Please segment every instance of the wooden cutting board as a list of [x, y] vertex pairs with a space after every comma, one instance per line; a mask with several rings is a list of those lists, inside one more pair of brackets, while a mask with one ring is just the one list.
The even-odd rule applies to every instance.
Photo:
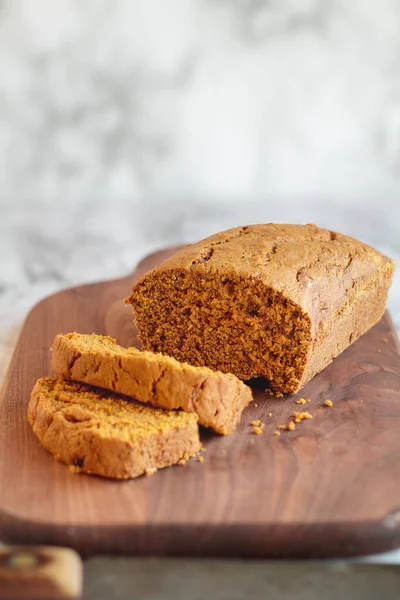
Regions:
[[[222, 437], [203, 431], [202, 438], [207, 450], [203, 464], [194, 459], [182, 467], [173, 467], [136, 480], [120, 482], [71, 473], [66, 466], [55, 461], [38, 443], [25, 419], [30, 391], [37, 378], [51, 373], [49, 348], [56, 333], [74, 331], [112, 335], [123, 345], [138, 345], [130, 308], [122, 304], [135, 279], [170, 255], [172, 248], [146, 258], [130, 278], [73, 288], [45, 299], [34, 308], [25, 322], [0, 398], [0, 540], [15, 543], [46, 544], [71, 546], [84, 554], [111, 553], [198, 556], [271, 557], [313, 557], [346, 556], [388, 550], [400, 545], [400, 363], [398, 339], [388, 315], [310, 382], [298, 395], [277, 399], [268, 396], [261, 385], [254, 390], [255, 404], [244, 411], [241, 425], [233, 436]], [[314, 418], [300, 423], [293, 432], [283, 431], [279, 438], [272, 435], [277, 426], [288, 422], [293, 411], [307, 409]], [[263, 434], [252, 435], [250, 421], [260, 419], [266, 424]], [[312, 400], [305, 407], [295, 404], [295, 399], [302, 397]], [[333, 401], [332, 409], [322, 405], [327, 398]]]

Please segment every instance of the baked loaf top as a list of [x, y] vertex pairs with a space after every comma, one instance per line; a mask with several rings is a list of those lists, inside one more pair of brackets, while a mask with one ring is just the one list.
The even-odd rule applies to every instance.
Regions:
[[266, 377], [277, 392], [294, 392], [377, 321], [382, 316], [394, 267], [393, 261], [359, 240], [312, 225], [270, 224], [240, 227], [223, 232], [181, 249], [162, 264], [143, 276], [136, 284], [127, 301], [132, 305], [141, 340], [145, 349], [167, 353], [178, 359], [234, 373], [241, 378]]
[[47, 377], [38, 380], [32, 391], [28, 412], [28, 420], [42, 445], [58, 459], [70, 465], [76, 470], [112, 478], [124, 479], [152, 473], [156, 470], [185, 460], [197, 454], [200, 449], [197, 415], [180, 411], [167, 411], [151, 408], [109, 392], [58, 378]]
[[242, 411], [252, 399], [251, 389], [233, 375], [214, 371], [205, 367], [195, 367], [165, 355], [148, 352], [142, 352], [135, 348], [124, 348], [118, 345], [114, 338], [93, 334], [70, 333], [57, 335], [54, 341], [52, 351], [52, 365], [55, 373], [63, 377], [105, 388], [133, 397], [137, 400], [167, 409], [181, 409], [198, 414], [200, 425], [212, 428], [222, 434], [230, 434], [239, 422]]

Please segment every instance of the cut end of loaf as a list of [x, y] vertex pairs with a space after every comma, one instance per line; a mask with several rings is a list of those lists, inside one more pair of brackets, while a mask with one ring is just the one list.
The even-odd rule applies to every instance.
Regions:
[[298, 389], [305, 367], [311, 343], [311, 319], [294, 303], [256, 279], [248, 279], [238, 276], [222, 277], [219, 282], [212, 274], [174, 270], [147, 275], [137, 284], [128, 300], [132, 305], [137, 326], [144, 349], [164, 353], [197, 366], [207, 366], [213, 369], [232, 373], [244, 380], [260, 377], [268, 379], [273, 390], [293, 393]]

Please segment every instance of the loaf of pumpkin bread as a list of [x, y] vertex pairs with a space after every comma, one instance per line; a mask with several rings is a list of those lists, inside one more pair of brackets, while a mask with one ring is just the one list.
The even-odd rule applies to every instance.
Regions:
[[220, 434], [231, 434], [239, 422], [243, 410], [252, 399], [252, 390], [234, 375], [215, 372], [208, 368], [195, 367], [166, 356], [149, 352], [142, 352], [135, 348], [122, 348], [112, 337], [90, 334], [69, 333], [57, 335], [52, 346], [52, 366], [55, 373], [62, 377], [101, 387], [130, 396], [139, 401], [167, 409], [180, 409], [197, 414], [201, 425], [212, 428]]
[[33, 389], [28, 409], [28, 420], [42, 445], [59, 460], [65, 462], [74, 470], [116, 479], [125, 479], [152, 473], [161, 468], [184, 462], [198, 453], [200, 449], [197, 415], [180, 411], [167, 411], [151, 408], [131, 400], [106, 391], [59, 378], [46, 377], [38, 380]]
[[230, 372], [245, 380], [257, 377], [267, 378], [273, 391], [281, 393], [294, 393], [382, 317], [395, 264], [373, 248], [354, 239], [313, 225], [284, 225], [271, 223], [240, 227], [223, 232], [181, 249], [162, 264], [143, 276], [133, 287], [132, 293], [126, 301], [132, 305], [136, 323], [144, 349], [167, 354], [195, 365], [203, 365], [225, 372]]

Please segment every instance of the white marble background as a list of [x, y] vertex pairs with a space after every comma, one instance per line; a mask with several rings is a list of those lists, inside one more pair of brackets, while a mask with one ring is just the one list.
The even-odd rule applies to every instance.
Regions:
[[[400, 255], [400, 1], [396, 0], [365, 0], [355, 3], [337, 0], [0, 0], [0, 348], [8, 355], [23, 316], [38, 299], [61, 288], [81, 282], [117, 277], [129, 272], [140, 257], [151, 248], [194, 239], [232, 225], [260, 221], [316, 222], [362, 238], [398, 259]], [[400, 283], [396, 277], [389, 303], [396, 324], [400, 328]]]

